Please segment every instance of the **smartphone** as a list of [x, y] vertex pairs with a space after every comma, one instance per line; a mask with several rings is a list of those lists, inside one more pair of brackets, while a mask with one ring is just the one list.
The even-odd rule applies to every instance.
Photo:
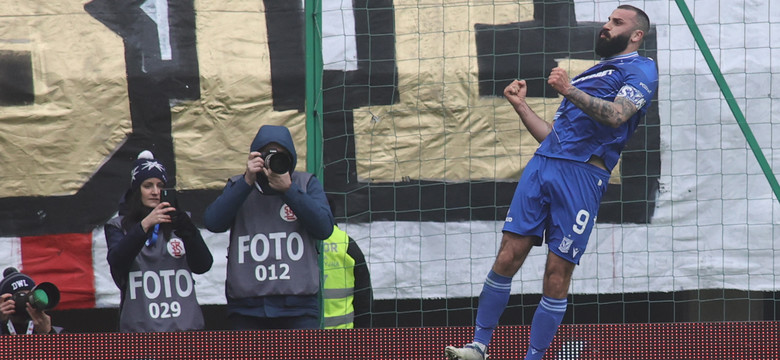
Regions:
[[169, 189], [162, 189], [161, 192], [161, 202], [167, 202], [173, 207], [178, 209], [178, 204], [177, 199], [176, 190], [172, 188], [167, 188]]

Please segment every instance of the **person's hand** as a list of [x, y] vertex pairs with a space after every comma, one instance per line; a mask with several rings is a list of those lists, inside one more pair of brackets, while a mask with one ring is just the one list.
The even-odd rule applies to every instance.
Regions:
[[262, 171], [265, 167], [265, 163], [261, 153], [256, 151], [253, 151], [249, 153], [246, 170], [244, 176], [245, 181], [248, 185], [253, 186], [257, 179], [257, 173]]
[[527, 91], [527, 85], [525, 80], [515, 80], [507, 86], [506, 86], [503, 93], [505, 98], [515, 107], [525, 102]]
[[171, 214], [169, 214], [177, 209], [173, 207], [167, 202], [161, 202], [141, 221], [141, 225], [143, 228], [144, 232], [148, 232], [150, 228], [158, 224], [171, 222]]
[[12, 300], [12, 294], [8, 293], [0, 295], [0, 322], [4, 323], [8, 321], [8, 320], [15, 312], [15, 301]]
[[569, 77], [565, 69], [558, 67], [552, 68], [552, 70], [548, 78], [548, 84], [560, 94], [566, 97], [573, 85], [571, 85]]
[[273, 189], [282, 192], [286, 192], [291, 186], [291, 177], [289, 172], [282, 174], [278, 174], [267, 168], [261, 169], [269, 181], [269, 186]]
[[27, 311], [30, 317], [33, 322], [34, 332], [40, 334], [46, 334], [50, 333], [52, 329], [51, 324], [51, 317], [42, 310], [36, 309], [28, 302], [26, 306]]
[[187, 213], [181, 210], [176, 210], [172, 216], [172, 226], [175, 232], [179, 237], [184, 238], [189, 238], [193, 236], [198, 230]]

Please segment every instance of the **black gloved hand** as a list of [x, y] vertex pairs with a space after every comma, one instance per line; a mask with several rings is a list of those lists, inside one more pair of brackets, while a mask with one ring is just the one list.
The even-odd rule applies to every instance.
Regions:
[[198, 230], [187, 213], [184, 211], [178, 209], [171, 213], [171, 222], [174, 232], [182, 238], [186, 237], [190, 237], [199, 231]]

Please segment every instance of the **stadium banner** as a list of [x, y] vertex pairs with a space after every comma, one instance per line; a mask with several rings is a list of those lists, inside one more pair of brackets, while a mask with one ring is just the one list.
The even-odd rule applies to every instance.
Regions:
[[[167, 165], [183, 206], [201, 228], [203, 211], [220, 193], [227, 177], [243, 172], [249, 144], [261, 124], [285, 125], [291, 129], [299, 155], [298, 170], [306, 169], [305, 71], [303, 2], [262, 0], [164, 0], [139, 2], [50, 0], [45, 2], [16, 2], [0, 8], [0, 210], [0, 267], [15, 266], [38, 281], [56, 282], [63, 293], [60, 309], [118, 306], [119, 296], [108, 269], [102, 224], [116, 215], [117, 205], [129, 184], [131, 163], [140, 151], [148, 148]], [[517, 180], [536, 145], [501, 95], [502, 87], [516, 77], [530, 80], [533, 109], [551, 119], [561, 98], [543, 80], [553, 66], [562, 66], [574, 74], [598, 60], [591, 50], [595, 33], [616, 5], [613, 1], [519, 1], [422, 7], [414, 0], [332, 0], [323, 4], [323, 47], [324, 187], [336, 200], [335, 213], [342, 228], [356, 240], [367, 256], [377, 299], [470, 297], [478, 295], [500, 241], [502, 223]], [[588, 249], [574, 275], [571, 292], [583, 294], [728, 288], [752, 291], [779, 291], [780, 208], [723, 102], [712, 76], [700, 62], [691, 37], [671, 2], [637, 1], [648, 12], [653, 25], [641, 54], [656, 58], [662, 84], [649, 112], [614, 171]], [[771, 80], [778, 71], [766, 59], [778, 49], [767, 41], [742, 35], [764, 33], [780, 24], [780, 16], [768, 0], [723, 2], [715, 12], [703, 4], [696, 15], [714, 30], [707, 40], [723, 48], [723, 67], [735, 95], [749, 105], [747, 118], [765, 120], [776, 105]], [[196, 277], [199, 299], [203, 304], [224, 304], [226, 235], [201, 230], [216, 260], [211, 272]], [[544, 250], [535, 250], [513, 284], [512, 293], [540, 293]], [[770, 150], [778, 148], [771, 117], [756, 132], [760, 144]], [[721, 19], [718, 14], [744, 14], [747, 8], [746, 20]], [[780, 151], [772, 151], [769, 163], [777, 163]]]

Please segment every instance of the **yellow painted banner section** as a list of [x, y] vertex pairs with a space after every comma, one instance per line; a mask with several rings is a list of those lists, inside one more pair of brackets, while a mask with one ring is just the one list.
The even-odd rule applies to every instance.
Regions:
[[[532, 1], [476, 1], [468, 2], [395, 0], [396, 57], [400, 98], [397, 104], [354, 109], [354, 120], [358, 178], [365, 182], [398, 182], [406, 178], [458, 182], [472, 180], [516, 181], [538, 144], [530, 136], [509, 104], [502, 98], [480, 98], [474, 25], [480, 23], [503, 24], [533, 19]], [[34, 104], [2, 107], [0, 116], [0, 197], [69, 195], [75, 193], [124, 141], [131, 131], [123, 40], [83, 10], [84, 4], [63, 0], [45, 2], [9, 2], [0, 9], [0, 50], [29, 54], [33, 66]], [[289, 126], [296, 143], [299, 170], [306, 167], [305, 113], [272, 110], [271, 71], [263, 1], [196, 1], [197, 44], [201, 99], [171, 104], [171, 112], [178, 187], [182, 189], [221, 189], [227, 177], [244, 171], [248, 148], [258, 128], [265, 123]], [[533, 109], [550, 121], [561, 99], [530, 99]], [[589, 66], [589, 62], [563, 62], [572, 76]]]
[[292, 133], [298, 155], [297, 170], [306, 170], [306, 143], [305, 114], [294, 111], [274, 111], [272, 102], [271, 71], [265, 13], [261, 1], [200, 1], [196, 3], [198, 50], [200, 69], [201, 98], [194, 102], [182, 103], [172, 108], [172, 128], [177, 165], [177, 186], [184, 189], [223, 188], [227, 177], [244, 172], [250, 145], [261, 124], [286, 125]]
[[0, 10], [0, 51], [12, 51], [31, 58], [33, 75], [34, 104], [22, 106], [2, 106], [0, 112], [0, 197], [65, 195], [75, 193], [108, 156], [124, 139], [131, 128], [122, 40], [85, 12], [81, 4], [70, 1], [53, 0], [42, 4], [38, 2], [4, 2]]
[[[396, 46], [400, 99], [397, 104], [359, 108], [354, 110], [358, 176], [360, 180], [370, 182], [398, 182], [407, 179], [458, 182], [473, 180], [495, 180], [516, 181], [539, 144], [530, 135], [509, 103], [503, 98], [479, 97], [477, 53], [474, 29], [476, 24], [504, 24], [533, 20], [533, 5], [531, 1], [483, 1], [469, 2], [447, 1], [424, 2], [407, 0], [394, 2], [396, 13]], [[551, 121], [562, 99], [528, 99], [532, 109], [545, 119]], [[570, 60], [559, 65], [568, 69], [572, 78], [595, 63], [591, 61]], [[617, 165], [611, 181], [619, 182]]]

